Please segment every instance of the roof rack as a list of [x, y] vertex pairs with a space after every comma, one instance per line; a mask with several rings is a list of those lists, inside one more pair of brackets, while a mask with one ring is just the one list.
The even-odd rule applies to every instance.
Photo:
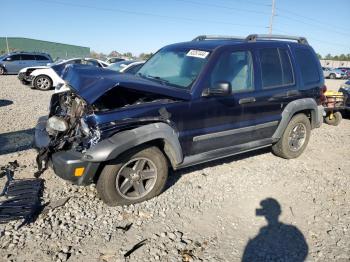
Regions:
[[236, 36], [217, 35], [200, 35], [198, 36], [191, 41], [193, 41], [213, 40], [242, 40], [246, 39], [244, 37]]
[[246, 37], [246, 41], [254, 42], [258, 39], [277, 39], [294, 40], [298, 42], [298, 43], [308, 45], [308, 42], [306, 38], [305, 37], [293, 36], [284, 35], [264, 34], [251, 34]]

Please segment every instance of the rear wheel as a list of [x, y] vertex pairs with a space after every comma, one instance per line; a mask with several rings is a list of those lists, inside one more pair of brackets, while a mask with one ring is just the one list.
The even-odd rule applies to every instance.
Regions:
[[0, 66], [0, 75], [4, 75], [6, 72], [4, 68]]
[[324, 119], [327, 124], [335, 126], [339, 125], [340, 121], [341, 123], [342, 118], [342, 114], [339, 112], [335, 112], [332, 114], [328, 114]]
[[97, 189], [101, 198], [106, 204], [111, 206], [122, 205], [127, 205], [141, 202], [152, 198], [161, 193], [166, 183], [168, 174], [168, 168], [167, 161], [162, 152], [156, 147], [149, 147], [138, 150], [132, 150], [104, 167], [97, 183]]
[[297, 158], [302, 154], [306, 147], [308, 143], [310, 136], [311, 130], [311, 126], [310, 122], [308, 118], [305, 114], [297, 114], [291, 119], [284, 132], [282, 136], [278, 142], [272, 146], [272, 150], [274, 154], [283, 158], [288, 159]]
[[336, 77], [336, 75], [334, 74], [330, 74], [329, 77], [331, 79], [335, 79]]
[[51, 78], [45, 75], [39, 75], [34, 79], [33, 86], [37, 89], [44, 91], [50, 90], [52, 87], [52, 82]]

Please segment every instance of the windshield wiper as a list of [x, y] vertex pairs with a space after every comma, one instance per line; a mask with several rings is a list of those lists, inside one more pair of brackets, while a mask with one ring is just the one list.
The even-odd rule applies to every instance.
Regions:
[[169, 81], [161, 78], [158, 76], [146, 75], [139, 73], [138, 74], [139, 76], [149, 79], [156, 80], [156, 81], [161, 83], [164, 84], [165, 84], [169, 83]]

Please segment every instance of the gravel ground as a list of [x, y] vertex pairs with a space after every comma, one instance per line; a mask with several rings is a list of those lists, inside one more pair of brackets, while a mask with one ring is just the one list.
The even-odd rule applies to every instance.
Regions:
[[[173, 173], [166, 191], [152, 200], [133, 206], [111, 208], [103, 204], [96, 194], [95, 186], [85, 187], [74, 186], [56, 177], [50, 169], [41, 176], [46, 180], [42, 203], [48, 203], [47, 212], [42, 212], [33, 223], [19, 227], [20, 221], [0, 225], [0, 261], [184, 261], [240, 261], [251, 261], [252, 257], [283, 261], [301, 261], [305, 258], [310, 261], [350, 261], [350, 255], [350, 163], [349, 156], [350, 120], [344, 119], [338, 127], [325, 125], [313, 131], [308, 147], [302, 156], [293, 160], [286, 160], [276, 157], [267, 149], [190, 168]], [[32, 177], [35, 170], [35, 151], [31, 146], [33, 129], [39, 116], [46, 114], [51, 92], [40, 92], [21, 85], [15, 76], [2, 76], [0, 80], [1, 95], [0, 100], [0, 167], [16, 159], [20, 166], [15, 172], [15, 178]], [[140, 242], [139, 248], [125, 258], [127, 252]], [[334, 88], [343, 81], [326, 81]], [[5, 180], [1, 178], [2, 185]]]

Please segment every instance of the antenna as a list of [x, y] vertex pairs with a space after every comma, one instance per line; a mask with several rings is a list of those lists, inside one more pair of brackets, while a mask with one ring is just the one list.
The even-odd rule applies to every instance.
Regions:
[[272, 10], [270, 19], [269, 32], [270, 36], [272, 34], [273, 22], [275, 14], [275, 0], [272, 0]]

